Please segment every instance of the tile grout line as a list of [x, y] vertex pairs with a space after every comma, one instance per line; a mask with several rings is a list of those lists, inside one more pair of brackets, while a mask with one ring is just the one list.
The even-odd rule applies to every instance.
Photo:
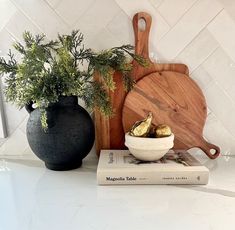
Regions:
[[[154, 7], [154, 6], [150, 1], [149, 3], [153, 9], [155, 11], [159, 14], [164, 22], [168, 27], [168, 29], [166, 33], [164, 34], [163, 35], [159, 40], [160, 42], [160, 40], [164, 35], [165, 37], [165, 34], [169, 32], [171, 27], [167, 21], [161, 14], [157, 9], [158, 8]], [[131, 23], [133, 18], [134, 15], [132, 15], [132, 17], [124, 11], [122, 7], [120, 7], [118, 3], [116, 3], [121, 10], [126, 14], [129, 19], [130, 17]], [[163, 1], [165, 0], [161, 0]]]
[[14, 42], [17, 42], [15, 41], [19, 42], [19, 38], [17, 38], [14, 34], [10, 32], [8, 28], [6, 27], [5, 29], [10, 36], [14, 39]]
[[184, 14], [180, 16], [180, 17], [172, 27], [174, 27], [187, 13], [201, 0], [195, 0], [195, 2], [193, 2], [193, 4], [183, 13]]
[[[164, 16], [162, 15], [158, 9], [155, 9], [156, 12], [160, 15], [163, 20], [167, 25], [169, 28], [167, 32], [171, 30], [171, 26]], [[165, 36], [165, 35], [166, 34], [162, 35]], [[160, 37], [160, 39], [161, 39], [161, 38]]]
[[[199, 34], [206, 28], [207, 28], [208, 25], [221, 13], [224, 9], [223, 7], [208, 23], [200, 29], [196, 36], [198, 36], [198, 34]], [[190, 44], [191, 44], [195, 37], [189, 42], [188, 42], [185, 48], [183, 48], [183, 50]], [[178, 52], [173, 59], [174, 60], [182, 51], [182, 50]]]
[[83, 16], [89, 9], [91, 9], [90, 5], [91, 7], [93, 5], [95, 1], [96, 1], [98, 0], [93, 0], [92, 3], [89, 4], [89, 5], [83, 13], [81, 13], [80, 17], [76, 18], [78, 19], [73, 23], [74, 24], [70, 26], [73, 27], [74, 27]]
[[[190, 42], [190, 43], [187, 44], [177, 55], [173, 60], [177, 59], [188, 47], [189, 46], [196, 40], [194, 39], [197, 39], [205, 30], [206, 29], [207, 31], [207, 28], [205, 28], [202, 30], [194, 37], [193, 38]], [[218, 44], [217, 40], [216, 41]]]
[[218, 44], [217, 47], [214, 48], [201, 62], [200, 64], [199, 62], [199, 65], [193, 69], [192, 70], [190, 73], [191, 75], [193, 73], [196, 68], [197, 70], [197, 67], [201, 65], [206, 61], [208, 60], [208, 57], [209, 59], [220, 46]]
[[[219, 45], [213, 50], [214, 51], [209, 54], [211, 55], [208, 55], [204, 61], [194, 69], [191, 73], [192, 74], [199, 68], [203, 65], [203, 63], [207, 61], [220, 47]], [[209, 74], [206, 70], [205, 71]]]
[[[97, 35], [100, 34], [101, 31], [104, 30], [109, 33], [111, 33], [109, 34], [113, 37], [114, 41], [118, 42], [122, 42], [118, 39], [117, 39], [115, 35], [110, 31], [109, 30], [107, 27], [103, 27], [98, 31]], [[97, 38], [94, 38], [90, 41], [92, 41]]]
[[43, 0], [45, 1], [50, 5], [51, 5], [52, 9], [53, 8], [57, 8], [59, 4], [60, 4], [62, 0], [59, 0], [58, 3], [57, 1], [55, 5], [53, 5], [49, 4], [51, 3], [47, 1], [49, 0]]
[[[125, 12], [118, 6], [120, 9], [117, 14], [115, 14], [111, 20], [105, 25], [104, 26], [105, 28], [109, 26], [109, 25], [115, 17], [117, 17], [120, 13], [121, 12]], [[128, 19], [129, 18], [127, 14], [125, 13], [123, 14], [127, 15]], [[132, 22], [132, 21], [131, 20], [131, 22]]]
[[[207, 106], [210, 110], [211, 112], [209, 113], [212, 113], [216, 118], [218, 122], [219, 120], [219, 122], [224, 129], [231, 135], [232, 139], [234, 139], [235, 141], [235, 138], [234, 133], [233, 135], [229, 129], [226, 128], [228, 127], [225, 127], [223, 123], [213, 111], [213, 110], [210, 109], [210, 106], [207, 105]], [[207, 121], [208, 116], [208, 114], [206, 119]], [[218, 85], [216, 81], [214, 82]]]
[[[187, 12], [188, 14], [189, 10], [191, 10], [194, 5], [201, 0], [196, 0], [186, 12], [181, 16], [173, 26], [170, 26], [170, 28], [172, 28], [176, 26], [179, 22], [186, 14]], [[160, 41], [161, 40], [166, 36], [168, 32], [170, 32], [171, 29], [159, 40]]]
[[[46, 0], [44, 0], [44, 1], [53, 12], [60, 18], [61, 18], [61, 20], [65, 23], [67, 27], [70, 27], [66, 20], [64, 20], [64, 18], [56, 11], [56, 7], [53, 8]], [[58, 6], [60, 2], [58, 3], [57, 4], [57, 8]]]
[[209, 59], [219, 48], [219, 46], [204, 60], [205, 61], [201, 63], [198, 67], [193, 70], [194, 71], [190, 73], [191, 77], [193, 75], [195, 71], [196, 71], [200, 68], [203, 68], [205, 72], [210, 76], [212, 80], [210, 81], [206, 87], [204, 87], [204, 91], [206, 91], [213, 83], [217, 84], [218, 83], [210, 73], [205, 69], [203, 67], [203, 63]]
[[[234, 107], [235, 109], [235, 103], [231, 97], [223, 88], [223, 87], [220, 86], [219, 82], [215, 79], [213, 77], [210, 73], [209, 74], [207, 70], [204, 70], [213, 78], [213, 82], [218, 86], [219, 89], [220, 87], [220, 92], [224, 93], [225, 95], [229, 100]], [[207, 90], [209, 86], [208, 86], [206, 90]]]
[[[234, 105], [235, 105], [235, 103], [233, 103], [233, 99], [232, 101], [229, 95], [227, 95], [227, 94], [219, 84], [216, 79], [214, 79], [212, 75], [209, 73], [208, 72], [206, 69], [204, 69], [207, 74], [210, 75], [213, 80], [209, 83], [209, 84], [204, 90], [206, 91], [213, 83], [217, 85], [221, 90], [221, 91], [226, 93], [224, 94], [231, 100]], [[227, 130], [227, 131], [233, 138], [234, 140], [235, 138], [235, 137], [231, 132], [231, 131], [226, 128], [228, 127], [225, 127], [223, 123], [213, 111], [210, 107], [209, 105], [206, 106], [209, 108], [210, 112], [211, 113], [215, 116], [225, 130]], [[220, 48], [218, 47], [213, 53]], [[197, 69], [202, 65], [203, 64], [201, 64]], [[207, 117], [208, 119], [208, 115], [209, 115], [208, 113]]]
[[[0, 157], [3, 155], [5, 155], [1, 153], [1, 150], [4, 145], [10, 140], [11, 140], [12, 136], [18, 131], [20, 131], [25, 137], [26, 135], [19, 127], [20, 125], [18, 125], [14, 131], [15, 132], [13, 132], [7, 136], [8, 137], [4, 139], [6, 139], [0, 146]], [[29, 146], [28, 141], [27, 141], [27, 145], [22, 152], [25, 152], [26, 150]], [[21, 124], [23, 122], [19, 123]], [[25, 138], [27, 139], [27, 137]]]
[[[235, 107], [235, 103], [233, 99], [227, 92], [227, 91], [222, 88], [224, 87], [220, 87], [220, 85], [218, 81], [204, 68], [204, 69], [208, 75], [210, 75], [215, 83], [216, 83], [224, 94], [231, 100]], [[218, 44], [217, 48], [213, 50], [215, 51], [211, 52], [211, 54], [207, 56], [207, 58], [196, 68], [190, 73], [190, 75], [194, 75], [193, 74], [196, 70], [202, 66], [203, 67], [204, 62], [205, 62], [219, 49], [221, 49], [226, 53], [220, 45]], [[206, 90], [208, 87], [210, 86], [206, 87]]]
[[[153, 4], [153, 7], [157, 9], [162, 5], [165, 0], [161, 0], [161, 1], [156, 8]], [[151, 2], [150, 1], [150, 3], [151, 3]]]
[[33, 25], [43, 33], [44, 33], [44, 32], [41, 27], [36, 24], [36, 22], [34, 22], [34, 20], [26, 14], [22, 8], [17, 4], [14, 2], [16, 1], [10, 0], [12, 3], [13, 4], [14, 4], [17, 9], [29, 20]]
[[[7, 129], [8, 135], [6, 139], [7, 140], [18, 130], [19, 130], [23, 133], [24, 133], [20, 128], [20, 127], [25, 120], [26, 118], [27, 120], [27, 116], [29, 119], [29, 114], [26, 114], [24, 117], [17, 126], [16, 126], [14, 131], [10, 133], [9, 133]], [[8, 130], [8, 126], [6, 121], [6, 126]], [[7, 103], [6, 101], [5, 103]]]

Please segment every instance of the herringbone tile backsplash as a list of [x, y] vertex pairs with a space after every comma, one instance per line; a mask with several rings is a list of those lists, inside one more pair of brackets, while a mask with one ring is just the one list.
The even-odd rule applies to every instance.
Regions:
[[[84, 33], [86, 46], [98, 50], [129, 43], [133, 45], [133, 35], [131, 19], [136, 12], [143, 11], [150, 13], [153, 19], [150, 42], [150, 55], [153, 60], [161, 62], [181, 62], [187, 64], [190, 69], [190, 75], [199, 85], [205, 94], [208, 106], [208, 116], [204, 132], [206, 139], [220, 146], [223, 154], [235, 154], [235, 0], [229, 0], [103, 0], [0, 0], [0, 55], [5, 56], [14, 39], [21, 41], [22, 31], [28, 30], [34, 33], [44, 33], [50, 38], [54, 38], [58, 32], [63, 33], [69, 32], [73, 29], [79, 29]], [[4, 102], [4, 107], [8, 138], [1, 139], [0, 155], [20, 155], [30, 153], [25, 134], [25, 127], [28, 116], [24, 109], [18, 110], [10, 104]]]

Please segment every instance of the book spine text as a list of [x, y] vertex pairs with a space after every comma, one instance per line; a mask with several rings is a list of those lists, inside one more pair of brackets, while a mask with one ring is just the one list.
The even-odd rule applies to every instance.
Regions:
[[98, 184], [103, 185], [127, 184], [199, 184], [203, 185], [208, 183], [209, 173], [210, 172], [204, 171], [206, 172], [201, 171], [197, 172], [193, 171], [175, 172], [167, 172], [169, 171], [161, 172], [137, 172], [139, 171], [134, 172], [130, 172], [123, 170], [124, 171], [109, 170], [105, 170], [103, 171], [99, 171], [97, 174], [97, 178]]

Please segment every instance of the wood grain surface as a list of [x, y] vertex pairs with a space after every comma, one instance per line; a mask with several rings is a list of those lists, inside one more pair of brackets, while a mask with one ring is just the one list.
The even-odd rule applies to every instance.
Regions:
[[[98, 156], [101, 149], [121, 149], [125, 148], [124, 143], [124, 131], [122, 125], [122, 109], [125, 98], [127, 94], [124, 89], [122, 81], [122, 77], [120, 73], [116, 72], [114, 74], [114, 80], [116, 85], [116, 89], [114, 92], [108, 91], [111, 99], [111, 103], [114, 111], [114, 116], [109, 119], [105, 117], [97, 110], [95, 112], [96, 141], [96, 149]], [[133, 67], [132, 76], [136, 81], [140, 79], [146, 75], [157, 71], [170, 70], [182, 73], [188, 74], [188, 67], [183, 64], [173, 63], [175, 64], [165, 63], [154, 63], [150, 60], [148, 46], [149, 48], [149, 36], [151, 25], [152, 20], [150, 15], [144, 12], [136, 13], [133, 19], [133, 26], [135, 38], [135, 53], [140, 55], [146, 58], [149, 62], [148, 67], [143, 67], [139, 65], [135, 62], [133, 62]], [[138, 26], [138, 23], [142, 18], [145, 22], [146, 27], [144, 31], [140, 30]]]
[[[158, 72], [166, 70], [169, 71], [173, 71], [182, 73], [187, 74], [189, 73], [188, 67], [184, 64], [178, 63], [153, 63], [149, 57], [149, 38], [150, 30], [152, 22], [152, 19], [150, 15], [144, 12], [140, 12], [136, 14], [135, 14], [133, 18], [133, 25], [135, 41], [135, 53], [142, 56], [143, 57], [147, 60], [148, 60], [149, 64], [147, 68], [142, 66], [135, 62], [133, 62], [133, 68], [132, 75], [135, 79], [136, 81], [140, 79], [146, 75], [154, 72]], [[145, 23], [145, 30], [143, 30], [139, 27], [139, 23], [142, 19]]]
[[[175, 137], [174, 149], [189, 149], [193, 147], [199, 147], [211, 158], [216, 158], [220, 151], [218, 147], [206, 142], [203, 137], [203, 129], [207, 115], [207, 109], [206, 102], [201, 90], [194, 81], [185, 74], [169, 71], [164, 71], [150, 74], [140, 80], [131, 92], [129, 92], [125, 99], [122, 116], [124, 132], [128, 132], [135, 122], [135, 121], [143, 119], [151, 111], [153, 114], [153, 125], [166, 124], [171, 127]], [[215, 152], [215, 154], [211, 154], [212, 148]]]

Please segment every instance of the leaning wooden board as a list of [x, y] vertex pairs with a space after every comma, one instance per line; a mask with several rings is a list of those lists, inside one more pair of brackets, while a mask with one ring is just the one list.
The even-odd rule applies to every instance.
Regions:
[[[114, 80], [116, 84], [116, 89], [114, 92], [108, 91], [111, 98], [111, 103], [113, 107], [115, 115], [110, 119], [106, 118], [99, 113], [99, 111], [95, 111], [95, 117], [96, 139], [96, 148], [98, 156], [101, 149], [121, 149], [125, 148], [124, 143], [124, 131], [122, 125], [122, 109], [125, 98], [127, 94], [123, 88], [122, 77], [119, 72], [115, 72], [114, 76]], [[182, 64], [175, 63], [175, 64], [154, 63], [149, 59], [148, 42], [151, 24], [152, 21], [151, 16], [143, 12], [141, 12], [136, 14], [133, 18], [133, 26], [135, 37], [135, 53], [140, 55], [146, 58], [149, 62], [149, 66], [146, 68], [143, 67], [134, 62], [133, 63], [134, 68], [132, 74], [133, 78], [137, 81], [146, 75], [157, 71], [170, 70], [182, 73], [188, 74], [188, 68], [186, 65]], [[138, 23], [141, 18], [146, 22], [146, 27], [144, 31], [140, 30], [138, 26]]]
[[[121, 149], [125, 148], [124, 143], [124, 131], [122, 123], [124, 120], [124, 128], [127, 129], [128, 125], [125, 125], [126, 118], [123, 120], [122, 116], [122, 112], [125, 99], [127, 95], [123, 88], [121, 77], [119, 73], [115, 73], [114, 78], [117, 88], [115, 92], [109, 92], [114, 110], [115, 116], [110, 119], [105, 118], [101, 116], [98, 112], [95, 113], [96, 129], [96, 141], [97, 155], [100, 149]], [[133, 24], [135, 36], [135, 50], [136, 54], [142, 55], [149, 60], [150, 65], [146, 68], [140, 66], [136, 63], [133, 63], [134, 68], [132, 74], [136, 81], [138, 81], [144, 77], [156, 73], [161, 73], [164, 71], [170, 71], [173, 73], [178, 73], [188, 77], [188, 69], [186, 65], [182, 64], [169, 64], [155, 63], [151, 62], [149, 58], [148, 45], [148, 41], [151, 24], [151, 16], [146, 13], [141, 12], [136, 14], [133, 19]], [[138, 24], [140, 19], [144, 20], [146, 24], [145, 30], [143, 31], [139, 29]], [[180, 144], [181, 145], [176, 144], [176, 148], [179, 146], [185, 148], [183, 149], [189, 148], [184, 145]], [[127, 115], [132, 117], [132, 114]], [[132, 122], [132, 120], [129, 121]]]
[[[193, 147], [197, 147], [203, 150], [207, 156], [213, 159], [217, 157], [220, 151], [218, 147], [207, 142], [203, 137], [203, 129], [207, 115], [207, 109], [206, 102], [201, 90], [194, 81], [185, 74], [169, 71], [164, 71], [160, 72], [156, 72], [148, 75], [143, 78], [137, 83], [132, 91], [126, 96], [123, 108], [123, 117], [122, 115], [124, 132], [128, 132], [135, 121], [147, 116], [148, 112], [152, 110], [153, 116], [153, 125], [168, 124], [171, 128], [175, 136], [174, 147], [176, 149], [189, 149]], [[215, 152], [213, 155], [211, 152], [212, 148]]]

